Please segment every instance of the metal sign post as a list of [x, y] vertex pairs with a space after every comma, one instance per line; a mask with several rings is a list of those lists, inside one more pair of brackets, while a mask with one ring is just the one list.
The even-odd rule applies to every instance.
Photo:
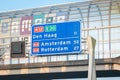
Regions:
[[95, 59], [95, 54], [94, 56], [95, 52], [94, 54], [95, 49], [96, 41], [93, 37], [89, 36], [88, 36], [87, 40], [88, 46], [89, 56], [89, 60], [88, 73], [88, 80], [96, 80], [96, 72]]

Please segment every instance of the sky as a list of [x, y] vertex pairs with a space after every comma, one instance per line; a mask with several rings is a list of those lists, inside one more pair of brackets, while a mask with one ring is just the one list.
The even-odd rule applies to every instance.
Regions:
[[23, 9], [36, 8], [44, 6], [52, 5], [61, 4], [73, 2], [81, 2], [90, 1], [88, 0], [0, 0], [0, 12], [3, 12], [15, 10]]

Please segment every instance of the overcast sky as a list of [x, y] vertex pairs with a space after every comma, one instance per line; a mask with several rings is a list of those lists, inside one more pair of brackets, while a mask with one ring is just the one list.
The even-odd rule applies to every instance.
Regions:
[[9, 11], [13, 10], [24, 9], [35, 8], [43, 6], [52, 5], [60, 4], [72, 2], [80, 2], [91, 1], [89, 0], [0, 0], [0, 12]]

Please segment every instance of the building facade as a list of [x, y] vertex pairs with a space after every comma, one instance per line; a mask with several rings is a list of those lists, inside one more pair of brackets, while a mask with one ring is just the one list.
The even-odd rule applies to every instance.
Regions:
[[72, 3], [57, 5], [43, 7], [30, 9], [20, 10], [5, 12], [1, 12], [0, 15], [0, 53], [3, 59], [5, 64], [14, 63], [19, 63], [17, 62], [23, 63], [27, 61], [28, 62], [40, 62], [55, 61], [74, 60], [88, 59], [88, 56], [85, 54], [81, 54], [63, 55], [43, 56], [38, 57], [30, 56], [29, 57], [30, 58], [28, 61], [28, 57], [23, 59], [18, 60], [17, 58], [16, 62], [14, 59], [16, 58], [10, 60], [10, 43], [16, 41], [26, 41], [26, 53], [30, 54], [31, 34], [31, 26], [35, 24], [42, 24], [58, 22], [71, 21], [76, 21], [76, 20], [81, 22], [81, 27], [82, 33], [81, 31], [81, 36], [83, 40], [81, 45], [82, 49], [83, 50], [87, 49], [87, 45], [85, 41], [84, 40], [88, 35], [92, 36], [97, 40], [96, 44], [95, 53], [95, 57], [96, 59], [105, 58], [112, 58], [120, 56], [120, 46], [119, 48], [120, 42], [120, 0], [92, 0], [94, 1], [80, 2]]

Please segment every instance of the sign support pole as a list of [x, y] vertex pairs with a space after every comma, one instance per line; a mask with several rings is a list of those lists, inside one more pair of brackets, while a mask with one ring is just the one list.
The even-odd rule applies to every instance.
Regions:
[[89, 57], [89, 61], [88, 72], [88, 80], [96, 80], [96, 72], [95, 59], [95, 54], [94, 56], [95, 52], [94, 54], [95, 49], [96, 41], [93, 37], [89, 36], [88, 36], [87, 40], [88, 46], [89, 55], [88, 53]]

